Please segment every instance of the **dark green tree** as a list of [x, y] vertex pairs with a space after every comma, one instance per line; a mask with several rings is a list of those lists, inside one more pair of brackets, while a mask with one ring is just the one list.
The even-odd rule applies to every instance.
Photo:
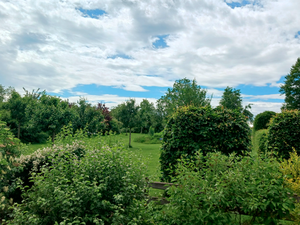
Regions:
[[125, 128], [129, 128], [129, 147], [131, 147], [131, 131], [133, 127], [137, 126], [137, 117], [139, 108], [140, 107], [135, 104], [135, 99], [130, 99], [125, 102], [121, 104], [120, 104], [113, 110], [113, 114], [119, 121], [123, 123], [123, 125]]
[[207, 92], [205, 89], [201, 89], [201, 87], [197, 84], [196, 79], [192, 81], [186, 78], [180, 80], [178, 80], [173, 84], [173, 88], [168, 88], [167, 93], [159, 99], [157, 103], [158, 107], [163, 112], [165, 116], [170, 115], [176, 111], [179, 107], [192, 105], [197, 107], [206, 106], [210, 106], [211, 98], [206, 98]]
[[30, 107], [27, 107], [27, 112], [26, 110], [27, 115], [31, 117], [31, 126], [36, 127], [41, 130], [48, 133], [52, 138], [52, 142], [54, 142], [55, 135], [59, 132], [62, 127], [72, 121], [75, 115], [75, 111], [70, 107], [69, 102], [63, 100], [58, 97], [47, 95], [43, 93], [38, 102], [30, 105]]
[[285, 94], [285, 102], [283, 105], [282, 109], [286, 109], [290, 110], [295, 109], [300, 109], [300, 58], [298, 58], [295, 64], [291, 67], [290, 72], [291, 73], [284, 77], [286, 78], [285, 83], [281, 86], [279, 90], [281, 94]]
[[225, 108], [233, 110], [237, 110], [245, 115], [248, 119], [248, 120], [252, 122], [253, 120], [253, 115], [250, 110], [251, 108], [251, 104], [249, 104], [243, 108], [242, 104], [242, 100], [241, 93], [239, 89], [234, 89], [231, 87], [226, 87], [223, 94], [219, 104]]
[[148, 130], [153, 123], [155, 118], [154, 119], [155, 114], [155, 110], [156, 110], [153, 103], [150, 103], [147, 99], [143, 99], [143, 100], [140, 104], [140, 106], [137, 117], [139, 122], [139, 124], [141, 128], [141, 133], [143, 132], [143, 128], [145, 128]]
[[105, 126], [104, 119], [104, 117], [101, 110], [87, 102], [87, 100], [83, 98], [80, 98], [76, 105], [69, 105], [77, 112], [75, 118], [74, 116], [73, 125], [75, 128], [75, 130], [79, 129], [83, 129], [86, 127], [90, 133], [95, 133], [101, 131], [99, 130], [104, 130]]
[[17, 138], [20, 139], [20, 137], [21, 125], [22, 125], [27, 121], [26, 112], [25, 114], [28, 101], [28, 99], [27, 97], [23, 97], [22, 99], [21, 95], [18, 92], [14, 91], [13, 91], [5, 106], [5, 108], [9, 110], [10, 111], [11, 119], [16, 122], [16, 123], [18, 127]]

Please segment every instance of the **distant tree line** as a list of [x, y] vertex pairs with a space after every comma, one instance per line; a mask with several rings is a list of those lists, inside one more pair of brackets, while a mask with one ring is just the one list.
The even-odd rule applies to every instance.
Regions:
[[0, 119], [6, 122], [11, 129], [15, 136], [25, 143], [38, 143], [45, 142], [48, 137], [51, 137], [52, 141], [54, 141], [55, 136], [63, 126], [67, 125], [71, 122], [74, 130], [85, 129], [91, 134], [100, 132], [104, 133], [108, 131], [118, 132], [120, 124], [117, 120], [113, 119], [109, 110], [104, 104], [100, 103], [94, 106], [85, 99], [81, 97], [77, 103], [71, 103], [58, 97], [46, 94], [45, 91], [34, 90], [30, 92], [25, 89], [25, 95], [21, 96], [15, 89], [11, 87], [6, 88], [0, 84]]
[[[50, 136], [53, 141], [60, 129], [71, 122], [74, 130], [85, 129], [91, 134], [101, 132], [104, 134], [109, 131], [129, 133], [129, 147], [132, 132], [148, 133], [150, 127], [156, 132], [162, 131], [167, 121], [179, 107], [192, 105], [198, 107], [207, 106], [211, 107], [211, 97], [207, 96], [207, 91], [199, 86], [195, 80], [190, 80], [186, 78], [175, 81], [173, 88], [168, 88], [166, 94], [156, 101], [156, 106], [152, 103], [145, 99], [138, 105], [134, 99], [130, 99], [112, 108], [111, 111], [103, 104], [92, 105], [88, 103], [87, 99], [81, 98], [75, 103], [71, 103], [58, 97], [49, 95], [44, 91], [34, 90], [30, 92], [24, 88], [25, 95], [21, 96], [14, 88], [10, 87], [6, 88], [0, 84], [0, 119], [6, 122], [16, 136], [23, 142], [28, 143], [28, 142], [35, 143], [43, 142]], [[251, 121], [253, 120], [253, 115], [249, 110], [251, 106], [242, 107], [242, 100], [240, 91], [227, 86], [220, 102], [220, 106], [241, 112]]]

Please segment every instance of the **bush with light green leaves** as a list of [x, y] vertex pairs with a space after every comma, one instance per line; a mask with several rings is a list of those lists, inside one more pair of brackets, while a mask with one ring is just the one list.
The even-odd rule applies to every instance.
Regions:
[[28, 224], [32, 225], [37, 224], [49, 225], [56, 224], [127, 224], [131, 219], [129, 215], [135, 202], [144, 198], [147, 185], [144, 175], [145, 165], [140, 158], [124, 148], [104, 146], [100, 149], [90, 149], [86, 151], [85, 157], [79, 159], [76, 155], [65, 153], [63, 157], [57, 157], [49, 158], [52, 165], [41, 169], [41, 173], [33, 173], [31, 179], [34, 184], [31, 189], [23, 194], [23, 203], [15, 205], [14, 212], [14, 219], [10, 224]]

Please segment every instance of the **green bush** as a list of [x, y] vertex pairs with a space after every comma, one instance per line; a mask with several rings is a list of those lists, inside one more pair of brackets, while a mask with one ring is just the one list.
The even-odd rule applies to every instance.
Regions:
[[283, 158], [288, 159], [290, 154], [293, 150], [292, 148], [294, 147], [299, 155], [300, 153], [300, 111], [296, 110], [292, 110], [290, 111], [282, 111], [281, 113], [277, 113], [271, 120], [268, 130], [268, 148], [278, 154], [278, 156]]
[[183, 155], [187, 155], [188, 158], [191, 157], [200, 149], [205, 156], [208, 153], [216, 150], [228, 155], [229, 154], [234, 152], [238, 155], [245, 155], [250, 149], [250, 129], [247, 123], [246, 117], [239, 112], [219, 107], [214, 109], [207, 107], [199, 108], [191, 106], [187, 107], [183, 107], [178, 109], [169, 120], [164, 130], [163, 142], [160, 159], [162, 175], [162, 180], [169, 181], [171, 173], [169, 169], [174, 170], [177, 160]]
[[272, 111], [266, 111], [262, 113], [261, 113], [256, 116], [254, 120], [253, 127], [254, 131], [260, 130], [262, 129], [266, 129], [269, 127], [267, 126], [270, 121], [271, 118], [276, 115], [276, 113]]
[[16, 179], [15, 174], [18, 170], [17, 164], [15, 160], [15, 157], [19, 156], [21, 152], [20, 150], [22, 146], [19, 139], [15, 138], [8, 127], [7, 127], [5, 122], [0, 121], [0, 225], [2, 219], [7, 218], [10, 214], [11, 210], [8, 208], [13, 204], [13, 200], [10, 196], [10, 193], [14, 192], [16, 188], [14, 181]]
[[199, 151], [193, 161], [181, 159], [176, 169], [177, 176], [172, 181], [175, 185], [167, 189], [168, 197], [167, 199], [170, 203], [164, 206], [156, 217], [161, 224], [240, 224], [241, 215], [249, 215], [251, 221], [242, 224], [277, 224], [277, 220], [288, 216], [290, 211], [294, 209], [294, 199], [290, 198], [291, 190], [284, 186], [284, 178], [279, 168], [279, 164], [276, 160], [269, 158], [263, 158], [254, 156], [238, 157], [233, 155], [227, 156], [220, 153], [208, 153], [205, 157]]
[[145, 170], [143, 161], [137, 156], [125, 149], [115, 148], [111, 148], [105, 146], [100, 149], [95, 149], [87, 151], [85, 157], [80, 160], [73, 154], [66, 154], [65, 157], [58, 157], [52, 158], [52, 165], [49, 167], [43, 167], [41, 173], [33, 173], [32, 180], [34, 184], [31, 189], [24, 193], [24, 199], [22, 204], [16, 205], [14, 209], [14, 219], [11, 224], [49, 225], [58, 224], [127, 224], [131, 219], [129, 214], [132, 210], [131, 207], [136, 201], [144, 198], [147, 185], [143, 172]]
[[[39, 173], [43, 167], [52, 165], [52, 161], [53, 157], [66, 157], [63, 155], [70, 155], [68, 154], [76, 155], [79, 159], [83, 157], [85, 153], [85, 148], [81, 142], [75, 142], [71, 145], [65, 145], [67, 146], [59, 145], [61, 146], [54, 145], [54, 146], [42, 149], [39, 149], [31, 154], [26, 156], [22, 155], [18, 158], [15, 159], [15, 164], [17, 167], [14, 172], [14, 178], [20, 179], [27, 188], [31, 188], [33, 184], [30, 180], [31, 175], [32, 177], [32, 172]], [[19, 203], [22, 201], [22, 191], [18, 188], [12, 188], [10, 192], [8, 193], [8, 197]], [[15, 180], [11, 180], [10, 185], [12, 187], [16, 187], [16, 183]]]
[[148, 136], [153, 136], [155, 132], [154, 128], [151, 126], [150, 126], [148, 134], [150, 135]]

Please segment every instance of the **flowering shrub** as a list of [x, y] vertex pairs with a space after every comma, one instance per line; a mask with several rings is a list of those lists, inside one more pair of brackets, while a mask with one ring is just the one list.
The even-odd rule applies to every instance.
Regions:
[[142, 171], [145, 171], [144, 164], [139, 157], [128, 151], [121, 148], [104, 146], [100, 149], [91, 149], [87, 151], [85, 157], [79, 160], [77, 156], [66, 152], [63, 157], [48, 157], [53, 165], [41, 168], [41, 173], [33, 173], [31, 179], [34, 183], [31, 189], [24, 193], [24, 201], [20, 204], [16, 205], [14, 209], [14, 219], [10, 224], [28, 224], [32, 225], [37, 224], [49, 225], [56, 224], [127, 224], [131, 220], [130, 216], [131, 208], [137, 200], [144, 198], [147, 184]]

